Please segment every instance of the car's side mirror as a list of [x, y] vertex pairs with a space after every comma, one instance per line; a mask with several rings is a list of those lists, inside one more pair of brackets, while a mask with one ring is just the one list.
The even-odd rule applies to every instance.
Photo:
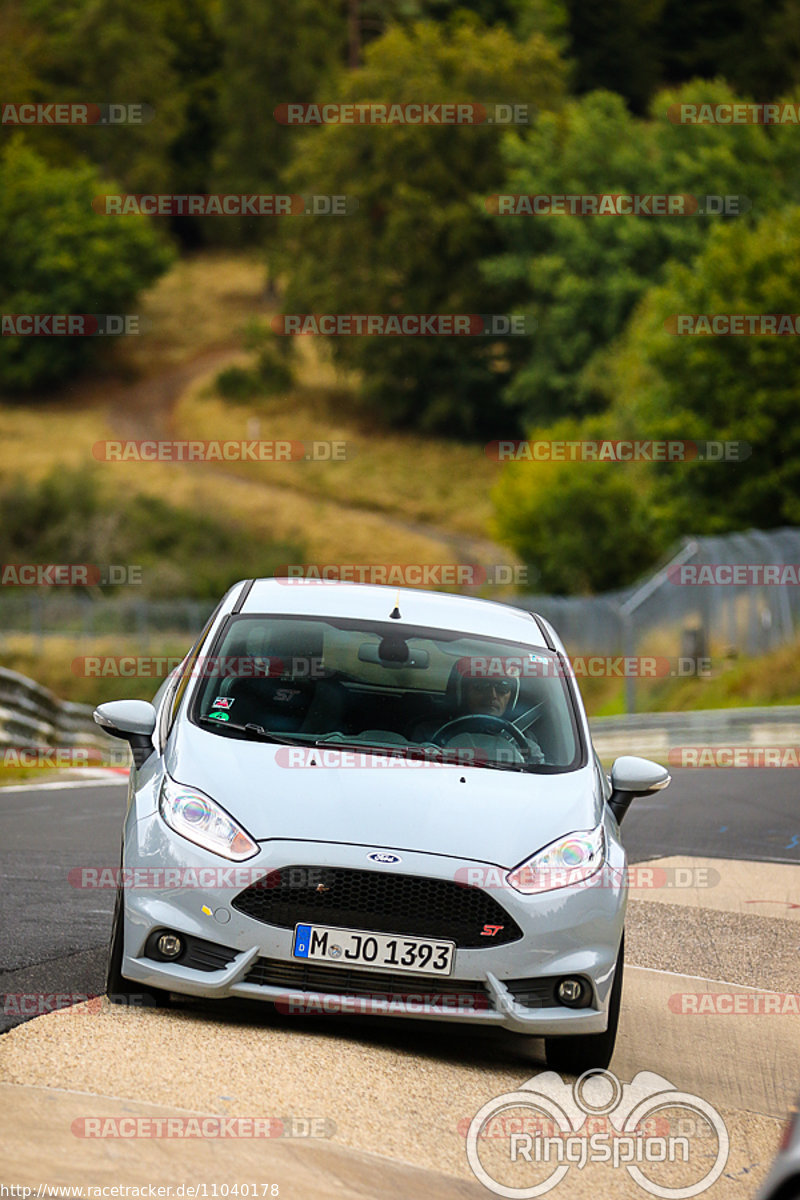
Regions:
[[98, 706], [93, 715], [95, 722], [109, 735], [127, 740], [130, 745], [135, 764], [139, 768], [154, 750], [152, 738], [156, 722], [156, 711], [153, 705], [145, 701], [132, 699], [107, 702]]
[[624, 756], [616, 759], [612, 767], [610, 779], [612, 790], [609, 804], [618, 822], [621, 823], [634, 797], [647, 795], [666, 788], [672, 780], [666, 768], [650, 760], [632, 756]]

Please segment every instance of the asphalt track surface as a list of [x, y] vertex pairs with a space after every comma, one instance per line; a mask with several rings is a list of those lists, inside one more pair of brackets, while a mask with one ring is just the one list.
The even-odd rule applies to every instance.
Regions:
[[[105, 962], [114, 898], [112, 890], [80, 891], [68, 883], [68, 871], [79, 866], [117, 866], [127, 782], [124, 778], [112, 784], [69, 784], [0, 789], [0, 993], [103, 993]], [[631, 863], [673, 855], [800, 864], [800, 775], [791, 769], [677, 769], [667, 792], [634, 801], [622, 829]], [[0, 1033], [26, 1018], [0, 1015]]]

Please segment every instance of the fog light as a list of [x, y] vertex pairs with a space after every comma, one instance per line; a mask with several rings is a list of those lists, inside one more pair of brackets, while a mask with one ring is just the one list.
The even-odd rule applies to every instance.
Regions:
[[166, 933], [159, 936], [156, 944], [158, 953], [166, 959], [175, 959], [179, 957], [183, 950], [183, 944], [179, 936], [170, 933]]
[[583, 980], [575, 978], [565, 978], [559, 984], [557, 990], [557, 997], [560, 1003], [568, 1007], [575, 1008], [584, 1006], [588, 999], [589, 989]]

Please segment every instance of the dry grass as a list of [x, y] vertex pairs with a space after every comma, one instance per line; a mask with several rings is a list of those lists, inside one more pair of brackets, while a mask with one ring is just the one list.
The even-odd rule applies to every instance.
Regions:
[[320, 388], [303, 385], [283, 396], [246, 403], [221, 400], [204, 380], [193, 385], [182, 397], [175, 413], [176, 431], [180, 436], [197, 438], [254, 437], [312, 442], [341, 442], [346, 448], [346, 461], [224, 464], [222, 468], [230, 474], [259, 480], [266, 484], [338, 501], [361, 509], [385, 513], [411, 523], [427, 523], [457, 533], [486, 539], [491, 508], [489, 494], [501, 467], [487, 459], [480, 447], [367, 428], [350, 415], [338, 415]]
[[139, 336], [120, 339], [115, 348], [115, 362], [122, 370], [137, 374], [153, 375], [190, 361], [202, 352], [238, 344], [249, 321], [268, 312], [264, 299], [265, 268], [257, 251], [246, 255], [207, 251], [180, 260], [153, 287], [143, 294], [137, 307], [150, 326]]

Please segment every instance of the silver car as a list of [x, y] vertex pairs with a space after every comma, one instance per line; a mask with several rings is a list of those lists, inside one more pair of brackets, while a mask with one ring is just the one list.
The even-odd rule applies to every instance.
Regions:
[[800, 1200], [800, 1099], [791, 1109], [783, 1130], [777, 1154], [766, 1178], [757, 1194], [757, 1200]]
[[107, 980], [109, 996], [168, 1003], [170, 993], [267, 1000], [286, 1011], [398, 1015], [499, 1027], [545, 1039], [547, 1063], [555, 1069], [576, 1072], [608, 1065], [614, 1048], [622, 984], [628, 870], [618, 827], [633, 797], [668, 785], [664, 768], [639, 758], [618, 758], [608, 779], [593, 749], [586, 716], [563, 646], [546, 620], [515, 607], [439, 593], [339, 583], [264, 579], [239, 582], [227, 593], [183, 663], [160, 688], [152, 704], [132, 699], [101, 704], [94, 718], [109, 734], [129, 740], [134, 755]]

